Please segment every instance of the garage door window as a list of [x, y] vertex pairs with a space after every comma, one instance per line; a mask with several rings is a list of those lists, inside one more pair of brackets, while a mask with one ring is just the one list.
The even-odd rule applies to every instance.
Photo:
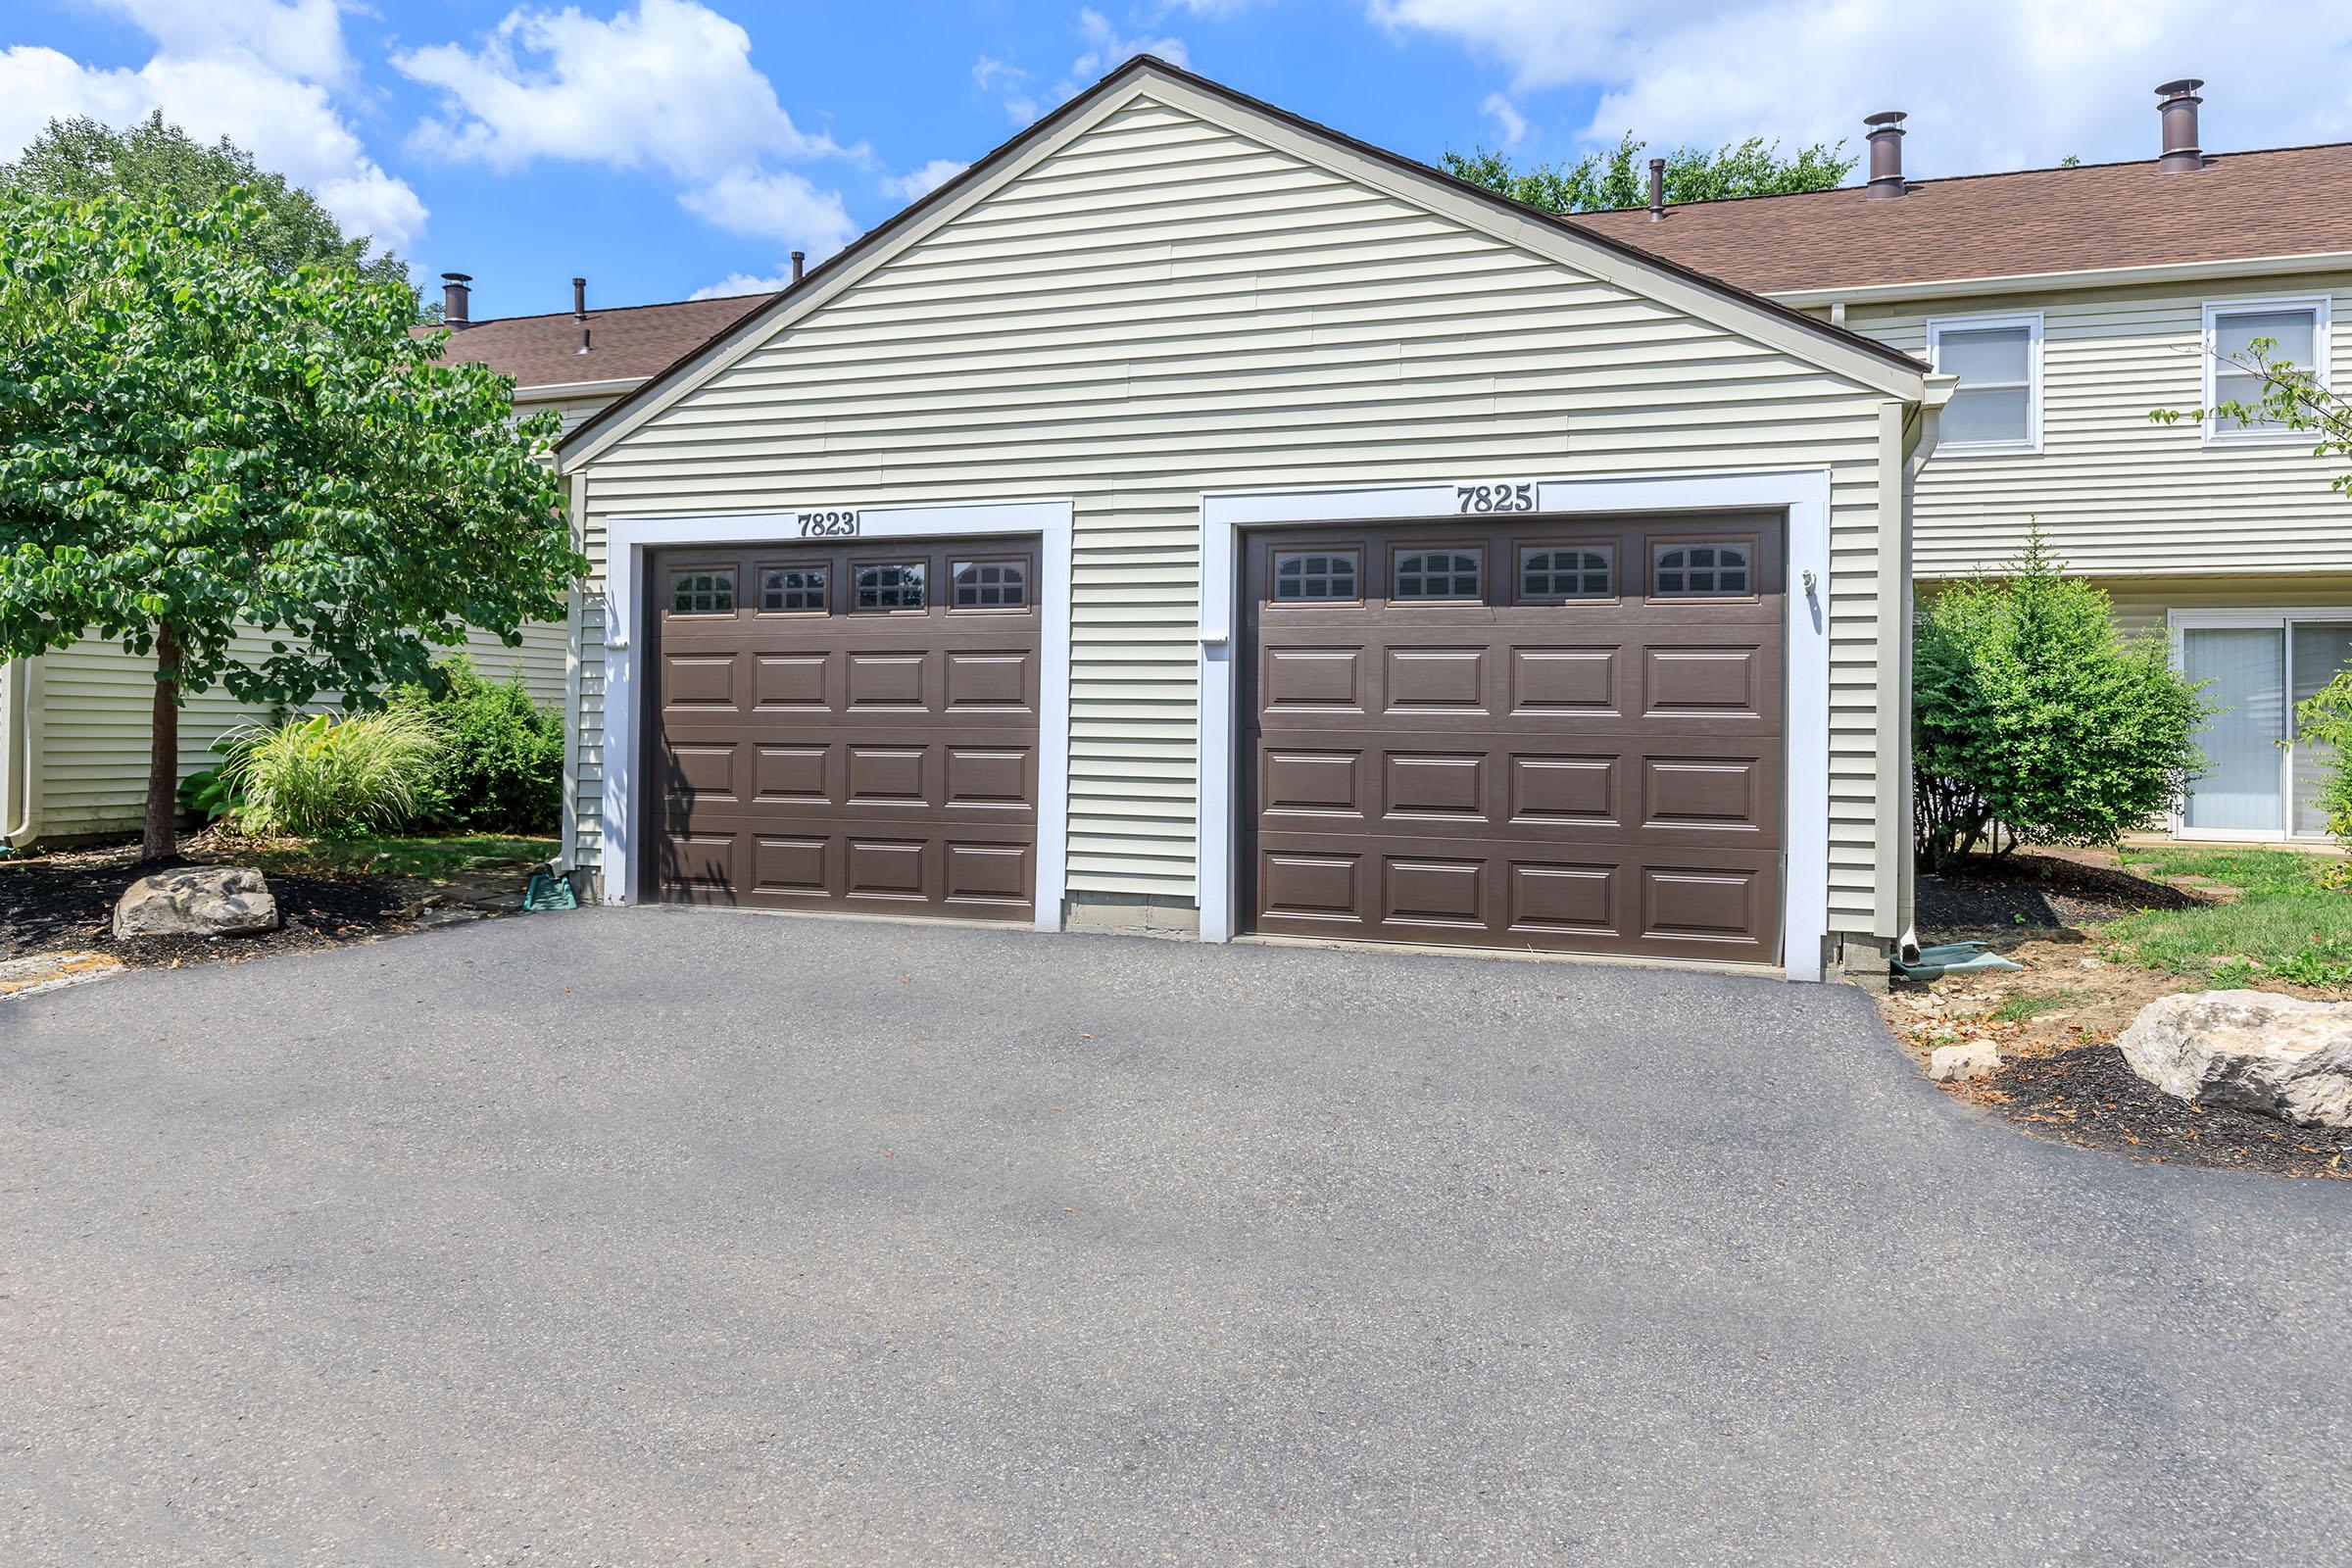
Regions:
[[761, 572], [761, 610], [767, 612], [822, 612], [828, 609], [826, 571], [823, 567], [766, 568]]
[[1355, 550], [1303, 552], [1277, 552], [1274, 559], [1274, 598], [1281, 603], [1354, 602], [1359, 599], [1359, 555]]
[[954, 609], [1019, 609], [1027, 606], [1026, 564], [1013, 561], [957, 562], [954, 568]]
[[1751, 594], [1749, 550], [1744, 546], [1724, 544], [1675, 544], [1656, 547], [1652, 596], [1663, 598], [1690, 597], [1743, 597]]
[[925, 605], [924, 565], [919, 563], [861, 565], [856, 571], [856, 608], [860, 611], [922, 610]]
[[699, 569], [673, 572], [671, 576], [670, 610], [672, 614], [732, 614], [735, 608], [735, 576], [732, 569]]
[[1614, 597], [1612, 551], [1606, 547], [1544, 547], [1521, 553], [1521, 598], [1530, 601], [1559, 601], [1575, 599], [1605, 599]]
[[1476, 601], [1482, 596], [1481, 556], [1453, 551], [1418, 551], [1395, 556], [1393, 599], [1399, 601]]

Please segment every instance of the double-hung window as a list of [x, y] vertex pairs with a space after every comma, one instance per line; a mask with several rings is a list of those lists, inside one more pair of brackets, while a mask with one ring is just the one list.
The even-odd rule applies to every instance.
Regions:
[[[2262, 366], [2288, 367], [2311, 372], [2323, 388], [2328, 384], [2328, 300], [2318, 297], [2208, 303], [2204, 310], [2204, 406], [2209, 410], [2235, 403], [2252, 412], [2261, 410], [2266, 380]], [[2282, 421], [2258, 416], [2248, 419], [2230, 415], [2209, 415], [2204, 423], [2207, 445], [2317, 440], [2295, 433]]]
[[2039, 312], [2014, 315], [1956, 317], [1929, 320], [1930, 363], [1937, 372], [1957, 376], [1960, 384], [1941, 414], [1938, 456], [2011, 456], [2038, 454], [2041, 449], [2042, 357], [2043, 321]]

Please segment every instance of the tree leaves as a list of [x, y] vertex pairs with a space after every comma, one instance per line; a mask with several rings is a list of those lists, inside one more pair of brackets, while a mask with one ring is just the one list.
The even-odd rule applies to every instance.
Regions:
[[[547, 454], [558, 431], [552, 416], [513, 424], [510, 382], [478, 366], [438, 364], [433, 342], [409, 335], [413, 303], [405, 284], [327, 264], [279, 269], [255, 256], [248, 241], [261, 208], [241, 191], [202, 209], [104, 192], [82, 199], [31, 196], [0, 191], [0, 656], [33, 655], [93, 631], [143, 657], [166, 620], [179, 632], [182, 696], [219, 684], [242, 700], [290, 708], [331, 690], [368, 704], [374, 690], [422, 675], [436, 648], [461, 643], [467, 622], [509, 636], [525, 620], [558, 617], [586, 564], [573, 551]], [[270, 652], [246, 661], [230, 654], [240, 624], [270, 635]]]
[[[1623, 209], [1648, 204], [1647, 169], [1639, 162], [1647, 145], [1628, 131], [1610, 152], [1590, 154], [1573, 165], [1535, 165], [1521, 171], [1505, 154], [1481, 147], [1466, 155], [1447, 150], [1440, 156], [1446, 172], [1528, 206], [1561, 214]], [[1844, 155], [1845, 143], [1811, 145], [1785, 159], [1778, 143], [1757, 137], [1712, 151], [1686, 145], [1667, 154], [1663, 172], [1666, 200], [1676, 204], [1831, 189], [1855, 168], [1858, 160]]]

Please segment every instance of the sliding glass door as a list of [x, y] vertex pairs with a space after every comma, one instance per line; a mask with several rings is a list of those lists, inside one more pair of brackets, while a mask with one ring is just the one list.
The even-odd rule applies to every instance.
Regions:
[[2181, 812], [2182, 831], [2193, 836], [2274, 839], [2321, 834], [2326, 824], [2315, 801], [2328, 754], [2296, 733], [2291, 710], [2352, 663], [2352, 616], [2196, 612], [2180, 630], [2179, 662], [2189, 679], [2206, 682], [2203, 699], [2219, 710], [2197, 741], [2207, 764], [2190, 785]]
[[[2290, 691], [2293, 703], [2301, 704], [2328, 684], [2339, 670], [2352, 666], [2352, 619], [2335, 621], [2300, 620], [2289, 623]], [[2290, 757], [2292, 830], [2296, 835], [2322, 835], [2326, 829], [2326, 814], [2317, 802], [2324, 772], [2332, 759], [2332, 750], [2303, 737], [2297, 728]]]

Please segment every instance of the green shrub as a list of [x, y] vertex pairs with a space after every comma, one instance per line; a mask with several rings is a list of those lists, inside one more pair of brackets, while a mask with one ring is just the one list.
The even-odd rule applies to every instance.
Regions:
[[321, 714], [240, 735], [224, 769], [232, 787], [243, 794], [237, 819], [246, 830], [338, 839], [401, 827], [414, 816], [419, 793], [446, 746], [429, 714], [414, 709], [395, 708], [346, 716]]
[[2002, 855], [2022, 844], [2109, 844], [2155, 821], [2180, 795], [2202, 760], [2192, 741], [2206, 713], [2197, 686], [2174, 671], [2161, 637], [2124, 635], [2114, 626], [2107, 595], [2086, 583], [2066, 579], [2035, 529], [2005, 574], [1957, 584], [1938, 595], [1919, 620], [1915, 645], [1914, 740], [1918, 850], [1924, 861], [1940, 866], [1986, 844]]
[[511, 834], [550, 834], [559, 829], [564, 734], [558, 710], [535, 703], [517, 671], [503, 682], [485, 681], [466, 657], [458, 654], [436, 668], [428, 685], [404, 687], [395, 697], [394, 707], [427, 715], [449, 743], [417, 793], [416, 821], [432, 830]]
[[2316, 800], [2326, 815], [2326, 831], [2343, 847], [2352, 851], [2352, 668], [2337, 673], [2330, 683], [2296, 708], [2299, 743], [2327, 747], [2329, 751]]
[[244, 804], [241, 790], [228, 760], [236, 749], [234, 736], [216, 742], [213, 749], [224, 756], [222, 762], [187, 775], [177, 787], [177, 803], [183, 816], [195, 816], [207, 824], [236, 814]]

